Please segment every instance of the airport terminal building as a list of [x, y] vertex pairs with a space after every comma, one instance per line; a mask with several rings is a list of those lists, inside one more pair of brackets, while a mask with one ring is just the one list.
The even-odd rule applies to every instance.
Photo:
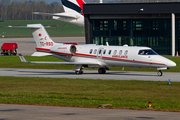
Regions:
[[169, 54], [174, 56], [178, 50], [180, 54], [180, 2], [148, 2], [144, 3], [110, 3], [88, 4], [84, 5], [85, 29], [86, 43], [90, 44], [94, 44], [105, 45], [107, 41], [111, 45], [122, 45], [126, 44], [130, 46], [146, 46], [150, 47], [160, 54]]

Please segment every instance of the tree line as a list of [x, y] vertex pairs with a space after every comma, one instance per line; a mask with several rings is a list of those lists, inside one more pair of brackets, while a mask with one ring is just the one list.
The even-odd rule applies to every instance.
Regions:
[[52, 17], [53, 16], [48, 16], [36, 15], [32, 13], [35, 12], [41, 12], [52, 13], [56, 13], [64, 11], [63, 7], [58, 2], [54, 2], [50, 4], [48, 4], [45, 2], [41, 0], [31, 1], [33, 0], [13, 0], [11, 3], [11, 0], [0, 0], [0, 20], [40, 20], [51, 19]]
[[[64, 11], [62, 5], [57, 2], [54, 2], [50, 4], [48, 4], [42, 0], [5, 0], [0, 0], [0, 20], [40, 20], [51, 19], [52, 17], [53, 16], [48, 16], [36, 15], [32, 13], [35, 12], [39, 12], [54, 13], [58, 13]], [[105, 3], [128, 3], [145, 2], [176, 2], [180, 1], [180, 0], [101, 0]], [[90, 3], [99, 3], [100, 0], [85, 0], [85, 2]]]

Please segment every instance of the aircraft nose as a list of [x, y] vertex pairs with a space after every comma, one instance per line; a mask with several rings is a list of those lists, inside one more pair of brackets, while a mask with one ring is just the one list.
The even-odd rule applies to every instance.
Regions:
[[170, 67], [175, 67], [176, 65], [176, 63], [172, 61], [169, 60], [167, 66]]

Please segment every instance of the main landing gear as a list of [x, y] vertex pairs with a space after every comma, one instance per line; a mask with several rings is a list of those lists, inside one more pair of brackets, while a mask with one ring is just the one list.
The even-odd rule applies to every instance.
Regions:
[[163, 74], [161, 70], [159, 70], [157, 74], [158, 76], [162, 76]]
[[76, 71], [74, 72], [78, 75], [79, 74], [83, 74], [83, 71], [81, 69], [80, 71]]
[[[83, 70], [84, 66], [80, 65], [77, 65], [74, 70], [75, 70], [75, 74], [79, 75], [82, 74], [83, 74]], [[99, 68], [98, 71], [99, 74], [105, 74], [107, 72], [105, 71], [110, 69], [106, 68]]]
[[77, 75], [82, 74], [83, 74], [83, 66], [81, 65], [77, 65], [74, 70], [75, 70], [75, 72]]
[[106, 68], [99, 68], [98, 71], [99, 74], [105, 74], [106, 72]]
[[[98, 71], [99, 74], [105, 74], [106, 72], [106, 68], [99, 68]], [[75, 72], [78, 76], [79, 74], [83, 74], [82, 67], [79, 71], [75, 71]]]

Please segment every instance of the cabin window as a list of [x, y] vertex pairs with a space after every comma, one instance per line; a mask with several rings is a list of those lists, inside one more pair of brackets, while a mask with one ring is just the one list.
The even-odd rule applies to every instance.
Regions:
[[151, 49], [147, 50], [140, 50], [138, 54], [141, 55], [158, 55], [156, 52]]
[[111, 54], [111, 50], [109, 50], [109, 56]]
[[104, 50], [103, 53], [104, 55], [106, 52], [106, 50]]
[[100, 55], [102, 51], [102, 50], [100, 48], [99, 53]]
[[93, 50], [94, 49], [90, 49], [90, 52], [88, 53], [92, 54]]
[[117, 51], [116, 49], [113, 54], [116, 55]]
[[119, 53], [120, 56], [122, 54], [122, 50], [120, 50]]
[[124, 55], [127, 55], [128, 54], [128, 50], [127, 49], [124, 53]]
[[94, 51], [94, 54], [96, 54], [97, 50], [96, 48]]

